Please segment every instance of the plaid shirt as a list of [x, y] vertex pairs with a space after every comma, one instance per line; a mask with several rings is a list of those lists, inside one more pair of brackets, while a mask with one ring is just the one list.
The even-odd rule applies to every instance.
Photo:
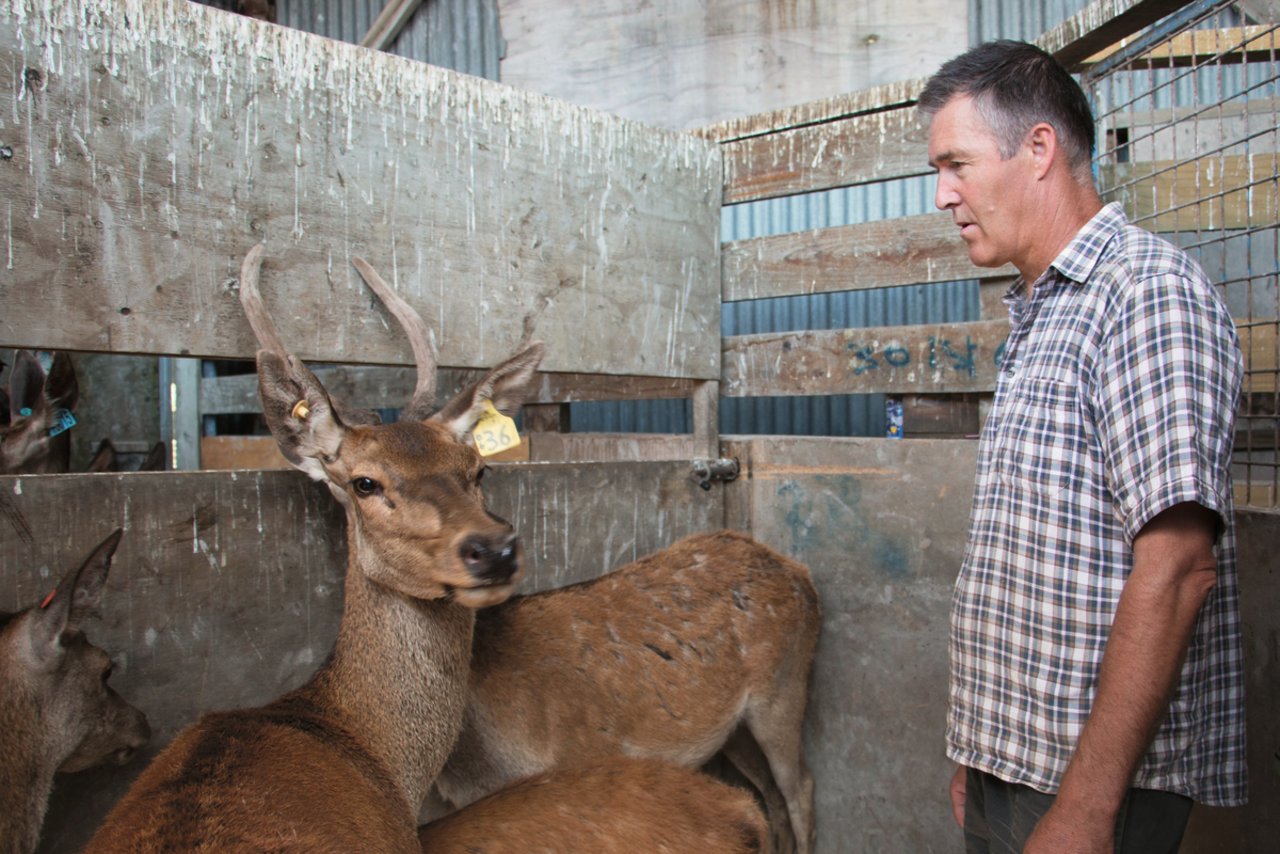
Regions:
[[1133, 786], [1177, 792], [1209, 805], [1236, 805], [1245, 800], [1244, 695], [1230, 467], [1235, 412], [1244, 366], [1230, 316], [1200, 269], [1180, 250], [1127, 222], [1118, 205], [1108, 205], [1078, 234], [1024, 297], [1017, 294], [1021, 279], [1006, 297], [1012, 320], [991, 412], [982, 432], [967, 552], [953, 595], [948, 756], [960, 763], [1044, 792], [1056, 792], [1090, 710], [1103, 653], [1122, 588], [1132, 567], [1132, 541], [1146, 522], [1179, 502], [1197, 502], [1217, 512], [1225, 524], [1217, 542], [1218, 582], [1202, 607], [1175, 698], [1133, 781]]

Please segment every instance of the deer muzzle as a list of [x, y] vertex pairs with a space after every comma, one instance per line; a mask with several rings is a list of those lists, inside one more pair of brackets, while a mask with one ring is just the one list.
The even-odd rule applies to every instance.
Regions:
[[459, 547], [460, 558], [468, 573], [482, 586], [511, 584], [520, 570], [520, 551], [518, 535], [512, 531], [499, 537], [476, 535], [466, 538]]

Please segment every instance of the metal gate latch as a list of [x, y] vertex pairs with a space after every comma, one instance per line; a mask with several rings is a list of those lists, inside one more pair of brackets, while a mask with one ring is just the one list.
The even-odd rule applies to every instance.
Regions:
[[722, 458], [714, 460], [702, 459], [694, 459], [690, 478], [704, 490], [710, 490], [712, 482], [717, 480], [727, 482], [735, 480], [739, 474], [740, 466], [737, 459]]

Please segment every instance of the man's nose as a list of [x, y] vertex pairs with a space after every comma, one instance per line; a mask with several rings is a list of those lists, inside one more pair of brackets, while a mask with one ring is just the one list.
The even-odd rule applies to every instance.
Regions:
[[934, 201], [935, 206], [940, 210], [946, 210], [956, 206], [959, 202], [959, 196], [944, 175], [938, 175], [935, 192]]

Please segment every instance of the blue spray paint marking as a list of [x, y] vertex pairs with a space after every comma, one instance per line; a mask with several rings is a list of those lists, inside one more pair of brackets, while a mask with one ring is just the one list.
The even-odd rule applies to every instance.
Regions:
[[882, 354], [886, 362], [892, 366], [897, 367], [903, 367], [910, 364], [911, 358], [909, 351], [904, 348], [896, 346], [891, 346], [884, 349]]
[[861, 360], [862, 364], [857, 364], [853, 369], [854, 375], [860, 375], [866, 372], [878, 369], [879, 364], [874, 355], [873, 347], [867, 346], [859, 349], [854, 353], [855, 359]]
[[[968, 335], [962, 344], [955, 344], [949, 339], [941, 339], [931, 336], [929, 340], [927, 361], [930, 369], [949, 368], [958, 373], [963, 373], [970, 377], [975, 376], [978, 346]], [[900, 345], [890, 345], [877, 352], [873, 346], [850, 342], [844, 346], [851, 355], [849, 359], [853, 375], [859, 375], [880, 369], [883, 363], [892, 368], [908, 367], [913, 360], [910, 351]], [[1004, 347], [1003, 342], [995, 353], [997, 366]]]
[[966, 373], [971, 377], [975, 375], [975, 354], [978, 346], [966, 335], [963, 354], [954, 347], [949, 339], [937, 339], [931, 336], [929, 340], [930, 347], [929, 364], [931, 368], [937, 368], [939, 364], [939, 350], [946, 359], [950, 361], [950, 367], [957, 372]]

